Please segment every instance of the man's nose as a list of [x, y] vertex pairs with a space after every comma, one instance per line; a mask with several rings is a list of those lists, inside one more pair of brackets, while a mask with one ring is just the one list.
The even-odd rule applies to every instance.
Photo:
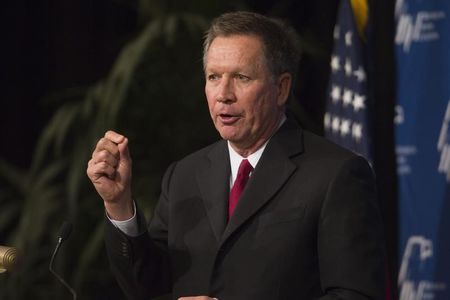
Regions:
[[217, 103], [218, 102], [225, 102], [223, 103], [233, 102], [236, 100], [234, 92], [234, 86], [233, 81], [231, 78], [223, 77], [218, 87], [216, 98]]

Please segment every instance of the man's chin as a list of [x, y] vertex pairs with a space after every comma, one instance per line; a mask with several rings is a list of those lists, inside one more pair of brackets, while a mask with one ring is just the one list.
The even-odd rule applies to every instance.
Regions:
[[222, 136], [222, 138], [231, 144], [235, 148], [242, 148], [246, 143], [241, 140], [243, 139], [239, 139], [234, 136]]
[[224, 127], [226, 126], [222, 126], [219, 130], [218, 128], [219, 133], [222, 138], [223, 139], [232, 142], [238, 142], [239, 138], [238, 139], [238, 134], [234, 128], [229, 128], [231, 127], [225, 128]]

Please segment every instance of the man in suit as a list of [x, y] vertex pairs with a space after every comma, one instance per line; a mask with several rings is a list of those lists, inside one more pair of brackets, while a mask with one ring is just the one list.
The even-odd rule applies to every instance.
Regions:
[[222, 15], [213, 21], [205, 40], [204, 50], [205, 92], [211, 117], [223, 139], [170, 165], [163, 179], [161, 197], [148, 228], [142, 214], [131, 199], [131, 163], [127, 138], [110, 130], [99, 142], [88, 165], [87, 173], [103, 200], [107, 215], [106, 246], [114, 274], [129, 299], [147, 299], [166, 293], [172, 293], [174, 299], [190, 300], [315, 299], [380, 299], [383, 292], [384, 250], [380, 215], [377, 204], [372, 171], [364, 159], [302, 129], [285, 109], [298, 59], [298, 49], [290, 30], [278, 21], [254, 13], [236, 12]]

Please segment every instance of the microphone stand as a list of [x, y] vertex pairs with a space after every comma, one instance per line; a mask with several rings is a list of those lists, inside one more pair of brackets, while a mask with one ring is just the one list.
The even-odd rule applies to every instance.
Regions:
[[60, 230], [60, 234], [59, 234], [57, 243], [53, 253], [49, 264], [49, 270], [65, 287], [69, 290], [72, 295], [73, 300], [77, 300], [77, 296], [75, 291], [60, 275], [56, 273], [53, 268], [54, 260], [61, 246], [63, 241], [68, 237], [71, 231], [71, 227], [70, 223], [65, 222], [62, 226]]

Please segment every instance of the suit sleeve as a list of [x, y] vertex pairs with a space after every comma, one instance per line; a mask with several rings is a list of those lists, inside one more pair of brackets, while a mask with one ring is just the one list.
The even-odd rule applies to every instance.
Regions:
[[121, 288], [128, 299], [147, 299], [167, 293], [171, 292], [171, 270], [170, 261], [167, 244], [168, 220], [168, 195], [170, 178], [175, 165], [174, 163], [167, 171], [163, 179], [162, 190], [155, 212], [148, 230], [144, 216], [138, 209], [137, 214], [139, 230], [139, 235], [135, 237], [131, 237], [126, 235], [117, 228], [105, 217], [106, 221], [105, 242], [108, 256], [112, 271]]
[[385, 260], [384, 241], [382, 223], [377, 200], [373, 172], [367, 162], [362, 157], [354, 156], [343, 163], [339, 168], [334, 178], [330, 181], [320, 214], [318, 233], [318, 246], [319, 264], [322, 289], [327, 293], [321, 300], [330, 299], [382, 299], [384, 292], [384, 276]]

